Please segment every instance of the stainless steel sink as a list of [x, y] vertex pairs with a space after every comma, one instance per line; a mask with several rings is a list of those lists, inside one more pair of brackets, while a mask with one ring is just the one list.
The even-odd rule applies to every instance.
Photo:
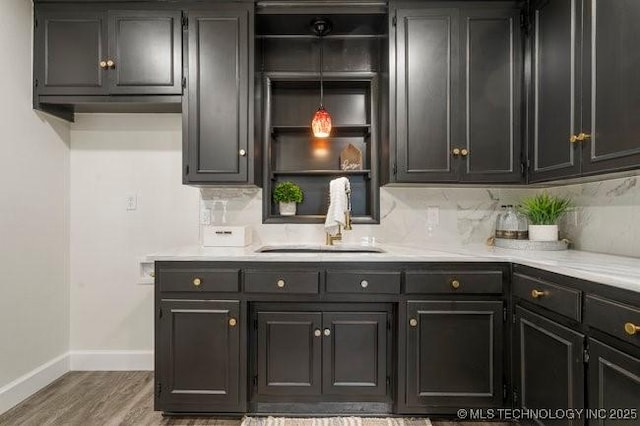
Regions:
[[332, 246], [324, 245], [274, 245], [270, 246], [264, 246], [256, 250], [257, 253], [385, 253], [381, 248], [369, 246], [349, 245], [336, 245]]

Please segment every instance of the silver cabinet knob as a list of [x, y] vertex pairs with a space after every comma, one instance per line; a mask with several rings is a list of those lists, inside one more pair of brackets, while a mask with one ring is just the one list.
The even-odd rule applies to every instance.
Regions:
[[319, 329], [315, 329], [314, 332], [314, 336], [316, 337], [320, 337], [322, 335], [322, 331]]
[[369, 284], [367, 280], [362, 280], [360, 284], [362, 288], [367, 288]]
[[244, 155], [245, 157], [247, 153], [245, 149], [240, 149], [239, 151], [239, 155], [244, 157]]
[[277, 280], [276, 284], [278, 288], [284, 288], [285, 286], [285, 281], [282, 279], [278, 279], [280, 280]]
[[324, 335], [326, 336], [330, 336], [331, 334], [331, 330], [329, 328], [325, 328], [324, 331]]

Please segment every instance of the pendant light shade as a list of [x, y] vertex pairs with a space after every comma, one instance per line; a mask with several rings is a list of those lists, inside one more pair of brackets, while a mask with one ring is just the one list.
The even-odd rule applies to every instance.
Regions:
[[314, 137], [319, 138], [326, 138], [330, 136], [332, 125], [331, 117], [328, 111], [324, 108], [323, 101], [323, 52], [322, 37], [328, 34], [332, 28], [331, 22], [323, 18], [317, 18], [312, 22], [311, 27], [316, 36], [320, 39], [320, 105], [313, 117], [311, 125]]
[[313, 117], [312, 124], [313, 135], [317, 138], [326, 138], [330, 136], [332, 125], [331, 116], [322, 105], [315, 113]]

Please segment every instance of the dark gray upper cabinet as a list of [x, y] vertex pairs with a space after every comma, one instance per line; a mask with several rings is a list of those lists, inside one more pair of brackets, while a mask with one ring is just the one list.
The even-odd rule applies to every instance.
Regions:
[[406, 353], [406, 412], [431, 411], [450, 407], [497, 407], [503, 404], [503, 303], [499, 301], [474, 301], [445, 300], [441, 301], [407, 301], [407, 323], [403, 328], [407, 334]]
[[640, 30], [636, 23], [640, 16], [640, 3], [632, 1], [572, 0], [542, 0], [534, 4], [531, 19], [533, 34], [530, 47], [532, 54], [532, 106], [530, 144], [530, 181], [534, 182], [631, 169], [640, 167], [640, 142], [637, 135], [640, 130], [637, 112], [640, 108], [640, 79], [637, 70], [640, 65], [640, 52], [637, 48]]
[[570, 0], [543, 0], [535, 3], [532, 13], [532, 27], [531, 48], [533, 69], [531, 86], [533, 103], [530, 118], [532, 131], [529, 156], [530, 166], [530, 180], [537, 181], [578, 175], [580, 171], [580, 159], [579, 146], [570, 142], [571, 136], [579, 132], [581, 122], [580, 111], [580, 47], [581, 33], [579, 28], [580, 12], [580, 1]]
[[631, 0], [619, 1], [593, 0], [583, 0], [584, 45], [582, 61], [583, 77], [582, 133], [590, 136], [582, 142], [582, 165], [584, 175], [640, 167], [640, 73], [640, 50], [638, 45], [640, 41], [640, 2]]
[[396, 147], [396, 182], [456, 181], [458, 174], [452, 152], [453, 147], [460, 140], [459, 127], [460, 96], [459, 91], [459, 48], [458, 11], [454, 9], [401, 9], [396, 12], [397, 29], [396, 34], [396, 127], [395, 131]]
[[395, 148], [391, 153], [396, 182], [519, 182], [521, 178], [521, 90], [523, 74], [521, 41], [518, 9], [500, 8], [474, 3], [472, 8], [414, 8], [408, 9], [400, 8], [395, 11], [396, 32], [392, 32], [391, 51], [392, 68], [395, 72], [395, 85], [392, 84], [392, 100], [395, 87], [395, 100], [391, 106], [392, 146], [395, 139]]
[[[152, 94], [177, 95], [182, 94], [182, 13], [175, 10], [109, 10], [97, 5], [78, 5], [74, 6], [40, 6], [36, 12], [34, 59], [35, 92], [37, 96], [58, 95], [68, 96], [117, 94], [122, 95], [148, 95]], [[68, 103], [75, 103], [71, 98]]]
[[150, 11], [108, 11], [109, 57], [115, 64], [109, 73], [112, 94], [182, 94], [182, 13], [178, 11]]
[[[585, 407], [584, 392], [584, 366], [583, 359], [584, 335], [574, 331], [555, 322], [517, 306], [515, 310], [516, 314], [515, 331], [516, 338], [515, 351], [515, 383], [519, 406], [528, 409], [544, 409], [550, 407], [561, 409], [581, 409]], [[547, 424], [575, 426], [585, 423], [580, 420], [567, 419]]]
[[189, 11], [189, 55], [188, 66], [189, 82], [186, 100], [183, 109], [185, 116], [183, 132], [184, 150], [183, 158], [185, 168], [184, 183], [249, 183], [253, 175], [252, 159], [254, 154], [252, 141], [253, 115], [250, 101], [253, 97], [253, 4], [220, 5], [209, 11]]
[[[462, 9], [461, 14], [461, 33], [462, 53], [461, 83], [463, 104], [465, 109], [463, 113], [461, 153], [459, 160], [461, 164], [460, 180], [470, 182], [520, 182], [523, 176], [521, 165], [522, 129], [521, 105], [523, 73], [522, 40], [518, 9]], [[465, 155], [463, 149], [467, 150]]]
[[100, 68], [100, 61], [107, 61], [107, 25], [105, 12], [94, 8], [85, 10], [72, 10], [47, 8], [36, 12], [34, 63], [35, 90], [41, 95], [102, 95], [107, 93], [106, 70]]

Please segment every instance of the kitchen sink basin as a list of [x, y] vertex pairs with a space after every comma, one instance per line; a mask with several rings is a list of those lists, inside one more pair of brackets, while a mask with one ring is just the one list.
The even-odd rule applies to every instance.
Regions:
[[351, 245], [336, 245], [332, 246], [324, 245], [275, 245], [271, 246], [264, 246], [256, 250], [257, 253], [385, 253], [381, 248], [369, 246]]

